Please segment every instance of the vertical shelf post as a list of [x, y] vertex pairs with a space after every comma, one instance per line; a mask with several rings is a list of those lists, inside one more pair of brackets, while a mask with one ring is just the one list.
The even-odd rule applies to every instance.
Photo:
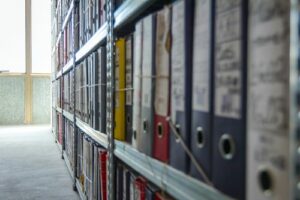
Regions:
[[114, 175], [115, 177], [114, 160], [114, 133], [113, 135], [114, 129], [114, 90], [115, 92], [114, 83], [114, 18], [113, 14], [114, 8], [114, 0], [107, 0], [106, 5], [107, 25], [108, 23], [107, 30], [107, 43], [106, 47], [107, 51], [107, 125], [108, 147], [108, 200], [114, 200], [115, 198]]
[[300, 199], [300, 176], [299, 172], [300, 166], [300, 150], [299, 152], [300, 147], [300, 143], [299, 138], [300, 140], [299, 127], [299, 105], [297, 105], [299, 101], [297, 98], [299, 98], [299, 65], [299, 58], [298, 60], [299, 54], [299, 0], [291, 0], [290, 3], [291, 7], [290, 16], [290, 104], [289, 108], [290, 118], [289, 136], [290, 150], [289, 166], [290, 166], [289, 172], [290, 188], [290, 199]]

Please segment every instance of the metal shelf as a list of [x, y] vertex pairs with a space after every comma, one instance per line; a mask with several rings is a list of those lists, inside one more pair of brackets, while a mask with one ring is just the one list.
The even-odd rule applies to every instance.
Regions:
[[106, 148], [108, 147], [108, 142], [107, 135], [98, 131], [97, 131], [92, 128], [87, 124], [78, 118], [76, 116], [76, 124], [82, 131], [93, 139], [93, 140], [101, 145]]
[[57, 79], [62, 76], [62, 70], [58, 71], [58, 73], [56, 75], [56, 79]]
[[62, 34], [60, 30], [55, 44], [56, 48], [57, 47], [60, 39], [61, 39]]
[[71, 4], [67, 14], [63, 22], [61, 30], [62, 29], [63, 31], [68, 22], [71, 16], [74, 6], [74, 0], [73, 0]]
[[127, 23], [131, 22], [133, 19], [139, 15], [149, 7], [155, 2], [158, 0], [129, 0], [127, 1], [126, 1], [116, 10], [114, 14], [115, 20], [114, 26], [115, 28], [119, 28]]
[[64, 74], [68, 72], [72, 67], [73, 65], [73, 60], [74, 62], [73, 58], [70, 58], [66, 65], [63, 67], [62, 73]]
[[55, 139], [55, 141], [60, 152], [61, 154], [62, 152], [62, 145], [58, 142], [59, 141]]
[[73, 171], [71, 167], [69, 159], [65, 151], [64, 150], [63, 154], [66, 165], [71, 177], [72, 177], [72, 180], [74, 178]]
[[73, 114], [72, 114], [65, 110], [63, 110], [63, 114], [65, 118], [66, 117], [69, 121], [73, 122]]
[[114, 154], [120, 159], [147, 179], [174, 197], [178, 199], [192, 199], [190, 200], [198, 199], [208, 200], [231, 199], [213, 188], [173, 168], [168, 165], [139, 152], [131, 146], [119, 141], [115, 141], [115, 147]]
[[62, 113], [62, 109], [58, 107], [56, 107], [56, 110], [60, 113]]
[[76, 62], [80, 61], [82, 59], [86, 56], [93, 50], [101, 43], [106, 39], [107, 33], [107, 24], [105, 23], [90, 39], [87, 43], [83, 45], [84, 46], [80, 48], [76, 54]]
[[87, 199], [84, 193], [83, 192], [83, 191], [78, 179], [76, 179], [76, 187], [81, 200], [87, 200]]

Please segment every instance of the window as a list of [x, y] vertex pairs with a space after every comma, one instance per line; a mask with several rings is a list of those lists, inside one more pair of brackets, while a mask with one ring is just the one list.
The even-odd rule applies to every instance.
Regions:
[[5, 2], [5, 6], [0, 6], [0, 21], [1, 27], [0, 48], [0, 70], [9, 70], [9, 72], [25, 73], [25, 0], [9, 0]]
[[32, 73], [51, 73], [51, 0], [32, 0], [31, 3], [32, 19], [31, 17], [32, 23]]

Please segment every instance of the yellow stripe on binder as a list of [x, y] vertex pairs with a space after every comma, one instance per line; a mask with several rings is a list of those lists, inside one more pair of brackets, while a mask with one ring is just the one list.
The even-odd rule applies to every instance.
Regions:
[[115, 106], [114, 111], [115, 116], [114, 137], [115, 139], [120, 140], [125, 140], [125, 39], [119, 39], [116, 41], [116, 45], [115, 66], [115, 89], [116, 87], [115, 94]]

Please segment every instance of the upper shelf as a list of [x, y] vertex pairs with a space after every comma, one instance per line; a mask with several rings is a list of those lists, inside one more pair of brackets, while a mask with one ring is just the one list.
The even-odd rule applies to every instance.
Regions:
[[72, 13], [74, 6], [74, 0], [73, 0], [70, 5], [70, 7], [68, 11], [67, 15], [66, 15], [62, 25], [62, 29], [63, 31], [66, 26], [72, 14]]
[[127, 23], [131, 22], [133, 19], [139, 15], [148, 8], [155, 2], [158, 0], [127, 0], [129, 1], [125, 1], [115, 12], [114, 14], [115, 20], [114, 28], [119, 28]]
[[167, 164], [163, 163], [148, 156], [144, 154], [139, 152], [135, 149], [129, 145], [119, 141], [115, 141], [115, 148], [114, 152], [116, 156], [136, 171], [156, 185], [161, 188], [165, 191], [178, 199], [195, 200], [193, 199], [214, 200], [225, 200], [230, 198], [219, 192], [213, 188], [173, 168]]
[[92, 128], [87, 124], [78, 118], [76, 116], [76, 125], [85, 133], [89, 136], [96, 142], [106, 148], [107, 148], [108, 144], [108, 142], [107, 135], [98, 131], [97, 131]]
[[103, 24], [100, 29], [90, 38], [76, 54], [76, 62], [78, 62], [81, 60], [97, 47], [100, 43], [104, 42], [105, 39], [107, 35], [107, 23]]
[[69, 121], [73, 122], [73, 114], [72, 114], [65, 110], [63, 110], [63, 114]]

